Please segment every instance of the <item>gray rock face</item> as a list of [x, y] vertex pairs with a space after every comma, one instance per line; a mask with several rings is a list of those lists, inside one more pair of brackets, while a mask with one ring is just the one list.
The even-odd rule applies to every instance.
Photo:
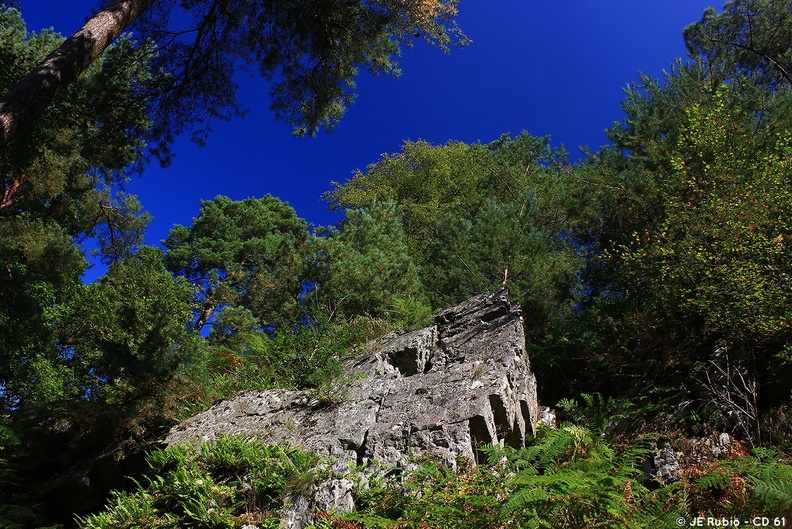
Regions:
[[[272, 443], [289, 442], [336, 462], [336, 474], [340, 478], [349, 466], [375, 462], [386, 468], [404, 464], [409, 456], [432, 455], [453, 468], [460, 456], [475, 462], [481, 460], [480, 447], [491, 442], [520, 447], [538, 419], [535, 377], [530, 370], [519, 304], [509, 302], [507, 292], [482, 294], [440, 313], [433, 326], [396, 337], [379, 346], [370, 347], [364, 357], [346, 364], [348, 386], [339, 402], [325, 404], [306, 392], [279, 390], [251, 391], [223, 401], [172, 429], [164, 442], [169, 445], [186, 442], [198, 445], [226, 435], [253, 437]], [[349, 496], [335, 489], [322, 492], [324, 507], [351, 507]]]

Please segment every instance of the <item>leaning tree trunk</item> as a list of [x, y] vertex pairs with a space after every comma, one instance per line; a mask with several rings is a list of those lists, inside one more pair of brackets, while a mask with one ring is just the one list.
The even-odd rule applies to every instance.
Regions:
[[0, 149], [4, 148], [18, 133], [36, 119], [53, 101], [60, 91], [71, 83], [136, 19], [156, 0], [117, 0], [87, 21], [85, 25], [46, 58], [0, 99]]

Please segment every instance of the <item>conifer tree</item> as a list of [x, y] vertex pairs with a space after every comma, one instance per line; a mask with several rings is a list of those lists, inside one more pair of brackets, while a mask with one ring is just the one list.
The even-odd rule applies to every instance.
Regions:
[[[173, 0], [114, 0], [90, 18], [82, 28], [53, 51], [16, 84], [0, 100], [0, 150], [31, 123], [133, 22], [143, 41], [151, 40], [158, 48], [157, 68], [169, 74], [169, 82], [145, 94], [155, 106], [161, 132], [160, 155], [172, 136], [199, 123], [206, 125], [213, 119], [242, 113], [235, 95], [234, 72], [239, 65], [274, 82], [271, 91], [273, 111], [299, 134], [314, 134], [321, 127], [333, 127], [354, 97], [354, 80], [360, 67], [376, 73], [398, 74], [394, 58], [398, 53], [400, 43], [410, 45], [417, 36], [446, 50], [451, 43], [462, 43], [464, 38], [453, 23], [457, 0], [397, 0], [353, 1], [251, 2], [244, 0], [197, 0], [178, 4], [195, 23], [190, 27], [173, 28], [170, 23], [175, 4]], [[197, 139], [203, 139], [203, 133], [198, 131]]]
[[[0, 325], [11, 331], [0, 334], [0, 382], [4, 407], [18, 408], [25, 399], [47, 396], [46, 381], [58, 379], [57, 354], [52, 307], [64, 306], [79, 289], [82, 275], [87, 266], [86, 247], [93, 240], [98, 257], [108, 263], [117, 262], [130, 255], [141, 240], [148, 219], [135, 198], [123, 192], [123, 185], [133, 172], [134, 164], [141, 161], [143, 144], [136, 133], [148, 131], [150, 124], [144, 107], [126, 99], [135, 85], [153, 79], [145, 61], [146, 49], [134, 47], [129, 40], [121, 40], [87, 71], [83, 77], [62, 94], [61, 98], [37, 124], [24, 132], [17, 148], [0, 152], [0, 261], [4, 270], [0, 277]], [[4, 66], [0, 74], [0, 87], [9, 86], [15, 74], [35, 64], [47, 48], [61, 41], [61, 37], [51, 32], [29, 35], [19, 13], [13, 9], [3, 9], [0, 13], [0, 60]], [[116, 100], [126, 100], [126, 105], [112, 104]]]
[[347, 210], [346, 216], [339, 229], [332, 230], [328, 236], [319, 238], [317, 244], [321, 264], [315, 292], [310, 296], [319, 302], [333, 316], [348, 316], [367, 314], [374, 316], [384, 316], [397, 298], [421, 298], [421, 286], [418, 270], [409, 253], [398, 207], [392, 202], [375, 202], [366, 207]]
[[301, 310], [300, 299], [309, 264], [306, 251], [308, 238], [307, 226], [304, 220], [298, 218], [292, 208], [277, 198], [268, 195], [260, 199], [249, 198], [237, 202], [221, 195], [210, 201], [202, 201], [200, 212], [190, 227], [176, 225], [163, 243], [167, 249], [166, 263], [174, 275], [184, 277], [195, 286], [196, 317], [194, 327], [199, 330], [212, 321], [213, 314], [225, 306], [240, 306], [249, 309], [264, 327], [275, 325], [292, 325], [298, 321]]

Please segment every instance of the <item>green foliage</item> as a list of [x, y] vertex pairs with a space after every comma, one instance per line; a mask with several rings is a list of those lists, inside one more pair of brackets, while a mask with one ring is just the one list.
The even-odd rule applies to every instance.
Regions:
[[[190, 355], [193, 337], [187, 326], [190, 315], [190, 288], [183, 282], [176, 282], [164, 267], [160, 250], [145, 247], [134, 255], [113, 264], [103, 278], [90, 285], [71, 285], [66, 296], [49, 298], [41, 311], [47, 325], [39, 338], [42, 345], [27, 357], [10, 362], [14, 378], [3, 389], [10, 409], [8, 426], [21, 443], [11, 452], [15, 478], [6, 482], [0, 480], [0, 493], [7, 505], [25, 507], [27, 511], [16, 510], [11, 514], [41, 523], [47, 520], [43, 512], [49, 506], [44, 483], [74, 466], [77, 461], [96, 458], [100, 454], [114, 453], [118, 459], [136, 451], [159, 433], [164, 422], [162, 401], [164, 385], [170, 382], [178, 368]], [[114, 461], [107, 461], [111, 480]]]
[[[357, 171], [352, 179], [343, 184], [334, 183], [335, 188], [325, 196], [333, 209], [351, 209], [367, 206], [375, 202], [394, 201], [399, 205], [411, 255], [421, 264], [427, 246], [434, 236], [435, 222], [449, 213], [467, 209], [472, 213], [489, 200], [514, 200], [529, 183], [537, 185], [531, 191], [537, 194], [548, 192], [560, 179], [554, 177], [566, 166], [565, 152], [550, 149], [549, 138], [537, 138], [524, 133], [514, 138], [506, 135], [489, 144], [468, 144], [451, 141], [443, 145], [433, 145], [425, 141], [405, 142], [400, 153], [382, 156], [381, 160], [368, 166], [365, 172]], [[554, 213], [550, 211], [553, 205], [543, 200], [537, 200], [542, 207], [541, 218], [549, 224]]]
[[26, 494], [24, 490], [20, 485], [22, 481], [20, 475], [23, 470], [24, 460], [20, 453], [21, 441], [10, 426], [10, 417], [6, 415], [0, 415], [0, 484], [5, 490], [14, 491], [3, 495], [0, 501], [0, 529], [11, 529], [19, 527], [36, 519], [34, 500], [31, 494]]
[[562, 410], [577, 424], [584, 425], [595, 434], [605, 435], [609, 426], [615, 421], [627, 418], [634, 414], [632, 402], [625, 398], [603, 397], [600, 393], [595, 394], [581, 393], [580, 397], [582, 404], [576, 400], [567, 398], [559, 401], [558, 408]]
[[[381, 319], [366, 317], [356, 317], [346, 321], [334, 321], [320, 320], [311, 325], [282, 330], [273, 337], [263, 332], [253, 318], [243, 310], [226, 307], [218, 317], [218, 325], [229, 315], [239, 327], [233, 327], [233, 335], [220, 334], [214, 325], [208, 342], [191, 360], [180, 367], [167, 392], [166, 415], [175, 420], [185, 419], [211, 406], [213, 402], [245, 391], [273, 388], [312, 389], [324, 400], [331, 401], [338, 399], [343, 393], [346, 382], [342, 376], [341, 361], [354, 356], [365, 346], [380, 336], [399, 328], [397, 324]], [[244, 319], [251, 325], [247, 329], [240, 324]]]
[[368, 166], [365, 173], [358, 170], [352, 179], [344, 184], [334, 183], [335, 188], [325, 196], [334, 209], [351, 209], [364, 207], [376, 202], [395, 201], [400, 207], [405, 233], [409, 235], [410, 254], [415, 260], [425, 255], [426, 244], [432, 239], [432, 222], [445, 213], [463, 205], [464, 198], [474, 190], [476, 180], [486, 173], [479, 146], [469, 146], [461, 142], [450, 142], [441, 146], [435, 146], [423, 141], [405, 143], [400, 153], [382, 156], [381, 160]]
[[677, 517], [675, 503], [681, 502], [678, 491], [671, 488], [650, 492], [638, 480], [641, 474], [640, 466], [649, 453], [646, 449], [634, 448], [617, 455], [601, 438], [584, 427], [566, 424], [555, 430], [540, 430], [535, 444], [517, 452], [514, 465], [519, 469], [511, 482], [517, 487], [504, 506], [505, 511], [516, 517], [520, 527], [648, 527], [666, 524]]
[[[106, 52], [75, 85], [64, 91], [59, 99], [39, 121], [20, 136], [13, 149], [4, 149], [0, 156], [0, 256], [5, 272], [0, 279], [0, 326], [17, 330], [0, 336], [0, 380], [4, 408], [23, 405], [23, 400], [52, 401], [57, 397], [59, 380], [70, 375], [59, 371], [58, 348], [53, 332], [53, 307], [66, 305], [80, 285], [80, 277], [87, 267], [83, 242], [94, 240], [99, 259], [113, 263], [129, 256], [140, 243], [147, 220], [135, 198], [122, 192], [135, 164], [142, 162], [142, 152], [150, 125], [144, 106], [129, 96], [155, 77], [148, 68], [149, 49], [124, 38]], [[0, 7], [0, 90], [4, 91], [63, 39], [50, 31], [29, 35], [17, 10]]]
[[327, 237], [320, 237], [316, 242], [321, 261], [319, 277], [311, 297], [315, 304], [325, 305], [328, 315], [344, 317], [366, 314], [373, 316], [383, 316], [396, 298], [419, 298], [421, 289], [417, 267], [409, 255], [406, 241], [407, 237], [402, 227], [399, 209], [393, 202], [383, 203], [375, 202], [364, 208], [347, 210], [346, 216], [339, 229], [331, 230]]
[[475, 211], [459, 210], [435, 221], [435, 238], [431, 242], [431, 254], [434, 262], [427, 266], [426, 283], [443, 294], [437, 297], [437, 302], [446, 304], [466, 298], [472, 293], [509, 288], [511, 295], [522, 303], [529, 325], [543, 324], [549, 314], [569, 312], [573, 298], [573, 288], [577, 280], [575, 274], [577, 264], [574, 251], [542, 224], [535, 194], [527, 187], [513, 199], [502, 202], [490, 199]]
[[541, 321], [549, 314], [568, 310], [576, 280], [576, 251], [563, 239], [567, 207], [574, 191], [568, 186], [566, 154], [549, 148], [548, 138], [536, 138], [524, 133], [514, 139], [506, 135], [489, 144], [452, 142], [442, 145], [432, 145], [426, 142], [406, 142], [399, 154], [387, 155], [343, 185], [339, 184], [326, 196], [332, 207], [350, 211], [384, 201], [394, 201], [400, 209], [407, 253], [415, 263], [429, 306], [447, 306], [480, 291], [500, 289], [505, 283], [530, 314]]
[[407, 329], [411, 329], [427, 327], [433, 323], [434, 317], [439, 311], [432, 308], [421, 301], [410, 297], [405, 298], [399, 297], [394, 297], [391, 301], [390, 308], [387, 312], [390, 319], [398, 325]]
[[682, 135], [671, 158], [672, 171], [664, 193], [667, 198], [664, 217], [653, 233], [645, 233], [622, 251], [622, 257], [628, 265], [634, 265], [654, 282], [654, 293], [665, 307], [675, 307], [682, 317], [701, 317], [708, 331], [733, 341], [749, 339], [761, 341], [774, 340], [788, 334], [788, 308], [792, 306], [786, 286], [792, 272], [788, 244], [792, 239], [792, 231], [786, 220], [792, 212], [792, 198], [785, 183], [790, 170], [787, 154], [792, 138], [788, 134], [780, 135], [771, 144], [755, 145], [753, 119], [743, 115], [741, 109], [728, 109], [726, 100], [728, 88], [723, 86], [707, 105], [696, 105], [687, 111], [688, 123], [680, 129]]
[[136, 491], [131, 493], [115, 493], [104, 512], [77, 519], [79, 527], [94, 529], [190, 527], [236, 528], [248, 523], [264, 528], [278, 528], [280, 521], [280, 510], [291, 492], [301, 493], [312, 483], [313, 477], [308, 471], [317, 463], [316, 458], [290, 446], [266, 445], [258, 440], [224, 437], [213, 443], [208, 443], [197, 449], [187, 444], [153, 452], [147, 457], [151, 473], [146, 485], [139, 485]]
[[[695, 481], [695, 489], [694, 506], [700, 505], [715, 515], [730, 516], [754, 516], [758, 514], [773, 514], [789, 512], [792, 507], [792, 465], [786, 457], [776, 449], [757, 448], [750, 454], [719, 462], [713, 465]], [[713, 506], [713, 498], [718, 498], [717, 503]]]
[[[761, 408], [778, 405], [787, 398], [789, 367], [783, 353], [789, 346], [788, 251], [790, 200], [785, 183], [788, 172], [790, 89], [777, 67], [789, 51], [784, 36], [791, 21], [788, 2], [731, 1], [720, 15], [708, 10], [701, 21], [686, 30], [686, 43], [697, 60], [687, 65], [680, 62], [659, 81], [642, 75], [640, 84], [628, 87], [624, 103], [625, 119], [607, 132], [614, 146], [602, 149], [577, 169], [589, 200], [571, 231], [577, 246], [586, 252], [582, 278], [584, 296], [580, 313], [554, 330], [553, 344], [574, 343], [582, 348], [576, 357], [593, 376], [605, 386], [640, 391], [647, 378], [669, 387], [700, 385], [713, 360], [725, 370], [745, 378], [745, 388], [761, 388]], [[712, 356], [714, 351], [725, 348], [730, 352], [728, 366]], [[758, 432], [760, 419], [755, 413], [751, 429]]]
[[[591, 258], [584, 278], [592, 284], [592, 295], [581, 320], [589, 319], [601, 341], [590, 357], [603, 363], [605, 377], [621, 374], [620, 382], [639, 391], [647, 375], [661, 384], [674, 385], [674, 380], [687, 380], [696, 386], [707, 385], [712, 373], [730, 373], [727, 388], [718, 398], [720, 408], [753, 405], [748, 418], [726, 412], [743, 432], [757, 441], [761, 422], [756, 389], [761, 388], [766, 404], [776, 405], [786, 398], [789, 367], [783, 356], [790, 339], [788, 307], [792, 306], [787, 286], [791, 269], [788, 257], [789, 217], [792, 200], [787, 191], [789, 135], [776, 129], [787, 112], [783, 94], [769, 95], [758, 115], [753, 80], [737, 79], [713, 89], [699, 65], [670, 76], [665, 87], [650, 86], [645, 96], [629, 100], [630, 125], [613, 132], [626, 154], [616, 160], [603, 152], [594, 166], [602, 173], [592, 176], [592, 195], [596, 200], [606, 195], [597, 243], [602, 252]], [[727, 350], [729, 355], [712, 355], [716, 350]], [[609, 184], [616, 177], [620, 185]]]
[[[146, 141], [157, 138], [140, 92], [152, 87], [160, 75], [149, 68], [154, 49], [124, 37], [105, 52], [79, 80], [61, 92], [56, 103], [0, 154], [0, 257], [4, 272], [0, 278], [0, 326], [8, 331], [0, 335], [0, 383], [3, 409], [9, 411], [8, 427], [21, 442], [10, 461], [18, 470], [14, 482], [0, 482], [0, 494], [7, 506], [25, 497], [20, 509], [2, 515], [42, 522], [44, 481], [115, 436], [130, 410], [138, 410], [141, 396], [151, 397], [181, 353], [184, 324], [179, 303], [170, 298], [175, 287], [168, 273], [157, 276], [154, 264], [161, 256], [135, 255], [149, 218], [134, 197], [124, 193], [124, 185], [142, 166]], [[0, 6], [0, 89], [4, 92], [64, 39], [50, 31], [29, 35], [18, 11]], [[93, 255], [116, 270], [103, 286], [85, 287], [80, 279], [87, 266], [85, 255], [91, 245]], [[134, 271], [136, 258], [145, 270]]]
[[737, 74], [746, 77], [755, 77], [763, 84], [774, 87], [781, 83], [792, 83], [792, 51], [788, 45], [792, 36], [792, 12], [788, 3], [781, 0], [733, 0], [726, 3], [720, 13], [711, 7], [704, 11], [701, 21], [687, 27], [684, 32], [685, 42], [690, 56], [704, 59], [718, 69], [718, 74], [726, 76]]
[[278, 325], [292, 325], [299, 319], [301, 294], [308, 269], [307, 249], [308, 233], [305, 221], [297, 217], [293, 209], [278, 199], [268, 195], [260, 199], [248, 198], [237, 202], [221, 195], [210, 201], [202, 201], [200, 214], [189, 227], [176, 225], [163, 243], [168, 250], [166, 257], [167, 266], [174, 274], [185, 278], [196, 287], [194, 300], [197, 316], [195, 327], [199, 330], [210, 321], [214, 312], [228, 305], [246, 307], [260, 322], [263, 327]]
[[[4, 149], [0, 155], [0, 183], [3, 189], [0, 204], [0, 221], [23, 213], [37, 219], [51, 219], [72, 237], [97, 237], [102, 258], [112, 261], [128, 255], [129, 248], [140, 242], [149, 216], [140, 215], [140, 207], [134, 199], [123, 193], [123, 186], [134, 172], [142, 167], [143, 153], [151, 126], [146, 106], [136, 94], [157, 77], [148, 67], [153, 50], [147, 46], [139, 46], [129, 38], [123, 38], [105, 52], [82, 77], [60, 95], [59, 99], [33, 126], [22, 133], [11, 149]], [[3, 36], [0, 40], [0, 61], [3, 65], [0, 87], [2, 93], [62, 41], [62, 37], [49, 31], [28, 35], [23, 21], [15, 9], [1, 9], [0, 21]]]
[[60, 398], [93, 400], [110, 403], [121, 403], [153, 393], [157, 385], [168, 379], [179, 364], [186, 359], [185, 345], [189, 342], [186, 324], [190, 316], [190, 287], [183, 281], [175, 281], [163, 265], [163, 252], [146, 246], [133, 256], [111, 266], [106, 275], [97, 282], [80, 288], [72, 303], [54, 309], [60, 346], [59, 359], [62, 367], [58, 370], [66, 375], [61, 386], [72, 393]]
[[170, 80], [157, 95], [157, 114], [168, 122], [161, 124], [173, 135], [192, 128], [196, 141], [204, 141], [212, 119], [225, 119], [245, 113], [237, 99], [234, 78], [237, 66], [270, 82], [271, 109], [277, 118], [292, 126], [295, 135], [314, 135], [322, 128], [333, 129], [355, 98], [355, 80], [361, 68], [375, 74], [399, 75], [396, 59], [402, 45], [411, 46], [417, 34], [427, 42], [447, 51], [451, 45], [464, 45], [467, 40], [453, 21], [457, 13], [457, 0], [433, 0], [410, 2], [395, 0], [327, 2], [315, 1], [281, 4], [270, 1], [256, 3], [234, 0], [219, 4], [205, 0], [179, 3], [181, 11], [175, 19], [192, 20], [203, 30], [192, 33], [190, 26], [164, 30], [172, 19], [172, 4], [149, 10], [137, 24], [137, 30], [168, 50], [158, 58], [157, 67], [169, 73]]
[[85, 260], [69, 236], [56, 224], [22, 215], [0, 223], [0, 257], [6, 266], [6, 272], [0, 276], [0, 324], [6, 329], [24, 329], [26, 332], [4, 332], [0, 338], [0, 382], [4, 389], [3, 394], [4, 408], [19, 405], [20, 401], [44, 392], [46, 382], [35, 374], [44, 374], [36, 367], [49, 362], [47, 352], [54, 355], [52, 333], [48, 315], [52, 306], [66, 298], [78, 287], [80, 276], [85, 266]]
[[503, 527], [500, 509], [501, 498], [507, 491], [503, 473], [497, 468], [473, 467], [469, 461], [461, 460], [457, 471], [440, 466], [437, 462], [428, 458], [419, 462], [419, 467], [400, 478], [398, 483], [375, 482], [367, 487], [362, 487], [356, 500], [356, 512], [340, 515], [334, 527], [348, 527], [340, 524], [340, 520], [357, 522], [363, 527], [379, 528], [398, 527], [488, 528]]

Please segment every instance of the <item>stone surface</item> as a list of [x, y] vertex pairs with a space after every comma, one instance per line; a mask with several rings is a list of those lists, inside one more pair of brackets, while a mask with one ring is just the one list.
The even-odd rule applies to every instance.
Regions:
[[649, 458], [648, 467], [644, 469], [663, 486], [680, 480], [680, 466], [677, 460], [676, 455], [669, 442], [665, 441], [659, 445], [655, 445], [655, 453]]
[[644, 464], [644, 477], [649, 480], [655, 480], [663, 486], [680, 480], [688, 469], [728, 457], [733, 449], [739, 449], [729, 434], [725, 432], [700, 438], [682, 438], [671, 441], [667, 440], [653, 443], [651, 447], [654, 452]]
[[[378, 346], [369, 347], [363, 356], [345, 363], [348, 385], [334, 403], [322, 402], [308, 392], [280, 390], [251, 391], [220, 402], [208, 410], [173, 428], [165, 440], [166, 445], [187, 442], [198, 445], [226, 435], [253, 437], [272, 443], [290, 442], [335, 462], [335, 484], [320, 486], [312, 503], [323, 508], [352, 509], [351, 481], [342, 479], [349, 466], [374, 462], [385, 468], [404, 465], [410, 456], [431, 455], [453, 468], [460, 457], [481, 461], [480, 447], [491, 442], [520, 447], [538, 419], [535, 377], [530, 370], [519, 304], [509, 302], [507, 292], [482, 294], [440, 313], [433, 326], [396, 337]], [[284, 522], [290, 527], [301, 527], [298, 513], [289, 512]]]
[[550, 429], [556, 429], [558, 424], [556, 411], [554, 409], [547, 407], [541, 407], [539, 411], [538, 417], [536, 421], [536, 426], [540, 425], [546, 427]]

